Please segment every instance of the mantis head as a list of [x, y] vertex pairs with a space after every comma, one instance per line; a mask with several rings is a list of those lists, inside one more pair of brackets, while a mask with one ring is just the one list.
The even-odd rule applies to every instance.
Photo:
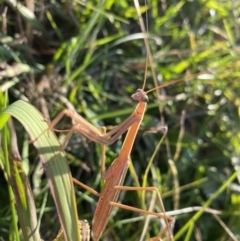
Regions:
[[134, 100], [136, 100], [140, 102], [145, 102], [145, 103], [149, 101], [148, 97], [146, 93], [147, 92], [145, 92], [141, 89], [137, 89], [136, 93], [132, 94], [131, 98]]

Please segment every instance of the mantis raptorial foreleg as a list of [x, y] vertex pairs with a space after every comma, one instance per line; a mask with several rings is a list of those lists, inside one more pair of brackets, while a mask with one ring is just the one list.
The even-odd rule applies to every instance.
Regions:
[[62, 145], [63, 150], [65, 148], [69, 140], [75, 131], [80, 133], [90, 140], [98, 143], [102, 144], [102, 155], [101, 160], [102, 158], [101, 167], [101, 174], [102, 178], [105, 173], [105, 147], [106, 145], [110, 145], [116, 141], [123, 133], [127, 131], [130, 126], [135, 122], [137, 122], [141, 120], [141, 116], [135, 111], [126, 119], [119, 125], [110, 131], [106, 133], [106, 129], [103, 127], [100, 128], [103, 130], [103, 135], [98, 129], [76, 112], [69, 109], [64, 109], [57, 115], [49, 125], [49, 130], [52, 130], [63, 117], [65, 115], [71, 118], [75, 123], [68, 132]]
[[124, 132], [126, 132], [129, 127], [135, 122], [140, 120], [141, 118], [138, 114], [134, 112], [125, 120], [119, 125], [107, 133], [103, 134], [98, 129], [76, 112], [69, 109], [64, 109], [59, 113], [49, 125], [49, 130], [52, 130], [56, 125], [63, 117], [65, 115], [71, 118], [75, 123], [69, 131], [65, 138], [63, 145], [62, 143], [63, 148], [65, 148], [67, 143], [75, 131], [80, 133], [86, 137], [90, 140], [102, 144], [106, 145], [110, 145], [116, 141]]

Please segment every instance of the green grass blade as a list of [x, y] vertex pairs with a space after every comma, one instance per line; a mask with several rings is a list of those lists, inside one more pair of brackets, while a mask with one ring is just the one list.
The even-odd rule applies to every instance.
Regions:
[[7, 120], [8, 115], [11, 115], [20, 121], [25, 128], [38, 151], [48, 180], [52, 195], [54, 199], [66, 240], [80, 240], [80, 235], [78, 229], [78, 219], [73, 185], [71, 181], [71, 176], [64, 153], [61, 150], [59, 143], [54, 134], [50, 131], [46, 131], [48, 126], [40, 112], [34, 107], [28, 103], [20, 100], [14, 103], [5, 109], [0, 117], [0, 122], [2, 126]]
[[14, 192], [14, 196], [16, 201], [16, 205], [18, 216], [18, 217], [23, 235], [24, 236], [24, 240], [35, 241], [39, 241], [41, 240], [38, 226], [37, 222], [36, 209], [30, 185], [22, 167], [22, 163], [15, 160], [10, 160], [11, 166], [10, 182]]

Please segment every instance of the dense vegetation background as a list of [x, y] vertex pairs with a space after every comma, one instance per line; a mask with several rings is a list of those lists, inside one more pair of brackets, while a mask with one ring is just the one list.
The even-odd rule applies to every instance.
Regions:
[[[219, 0], [171, 1], [150, 0], [146, 3], [140, 2], [143, 18], [148, 26], [149, 42], [153, 56], [153, 65], [158, 85], [171, 80], [188, 77], [186, 81], [165, 88], [149, 94], [149, 105], [140, 130], [136, 138], [131, 158], [141, 186], [147, 165], [163, 133], [148, 133], [149, 129], [168, 125], [167, 136], [158, 151], [147, 179], [147, 186], [157, 186], [160, 191], [167, 211], [171, 211], [176, 220], [174, 230], [176, 240], [240, 240], [240, 227], [239, 216], [240, 212], [239, 177], [239, 110], [240, 64], [239, 58], [240, 24], [240, 2]], [[134, 109], [136, 104], [131, 100], [131, 94], [143, 84], [146, 60], [146, 49], [136, 10], [133, 1], [128, 0], [114, 1], [109, 0], [87, 1], [19, 1], [7, 0], [0, 3], [1, 16], [0, 51], [0, 76], [1, 92], [9, 92], [9, 104], [19, 99], [27, 100], [38, 108], [47, 119], [52, 119], [62, 108], [73, 108], [79, 113], [96, 126], [105, 126], [109, 129], [121, 123]], [[37, 153], [29, 142], [22, 127], [16, 123], [19, 148], [28, 171], [28, 176], [35, 194], [35, 202], [38, 209], [47, 200], [40, 226], [42, 240], [52, 240], [59, 228], [58, 219], [44, 174], [39, 176], [41, 169]], [[66, 148], [67, 155], [73, 176], [96, 190], [100, 190], [103, 184], [100, 180], [100, 147], [76, 133]], [[138, 240], [144, 224], [144, 220], [135, 223], [133, 218], [139, 215], [126, 210], [116, 209], [101, 240]], [[0, 196], [0, 240], [9, 240], [12, 216], [9, 207], [9, 199], [4, 175], [1, 175]], [[96, 206], [97, 198], [76, 187], [79, 217], [91, 221]], [[120, 194], [120, 201], [126, 204], [141, 207], [141, 195], [131, 192]], [[106, 158], [108, 167], [120, 152], [124, 136], [107, 149]], [[127, 173], [124, 185], [133, 186], [138, 185], [132, 171]], [[149, 235], [157, 234], [160, 224], [155, 220], [149, 223]], [[148, 68], [146, 90], [154, 87], [154, 76]], [[56, 129], [70, 129], [71, 121], [65, 117]], [[209, 209], [194, 217], [197, 211], [205, 205]], [[151, 200], [151, 195], [147, 194], [146, 203]], [[59, 138], [63, 138], [65, 133], [59, 133]], [[222, 184], [226, 185], [219, 191]], [[3, 95], [0, 102], [4, 102]]]

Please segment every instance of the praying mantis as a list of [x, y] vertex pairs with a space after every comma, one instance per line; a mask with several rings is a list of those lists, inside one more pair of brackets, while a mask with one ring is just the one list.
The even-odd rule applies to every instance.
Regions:
[[[116, 141], [118, 137], [128, 130], [126, 137], [119, 155], [110, 166], [106, 172], [105, 169], [104, 157], [102, 160], [101, 168], [102, 178], [106, 181], [100, 194], [95, 192], [93, 193], [99, 196], [99, 200], [92, 223], [92, 238], [96, 241], [100, 238], [109, 218], [113, 206], [125, 208], [137, 212], [153, 215], [166, 220], [166, 225], [171, 241], [172, 237], [169, 225], [173, 222], [173, 218], [165, 214], [165, 212], [158, 189], [154, 187], [147, 187], [143, 188], [135, 187], [123, 187], [122, 185], [129, 166], [129, 157], [138, 131], [141, 123], [147, 106], [148, 98], [147, 94], [157, 88], [154, 88], [146, 92], [144, 91], [145, 81], [144, 82], [143, 89], [139, 89], [131, 96], [133, 100], [135, 100], [139, 102], [136, 108], [130, 116], [118, 126], [107, 133], [103, 134], [95, 127], [74, 111], [67, 109], [62, 110], [49, 125], [49, 129], [53, 129], [56, 124], [61, 120], [64, 115], [68, 116], [76, 122], [72, 127], [68, 133], [63, 144], [64, 147], [75, 130], [85, 136], [90, 140], [105, 145], [109, 145]], [[157, 192], [159, 203], [163, 210], [163, 214], [148, 211], [126, 206], [121, 204], [117, 204], [116, 202], [118, 198], [120, 190], [138, 190], [153, 191]], [[150, 240], [159, 240], [160, 237], [165, 229], [165, 228], [159, 232], [157, 236]], [[87, 186], [79, 182], [75, 179], [73, 179], [74, 182], [87, 189], [90, 190]], [[182, 80], [177, 80], [158, 87], [158, 88], [182, 81]]]
[[[176, 80], [144, 92], [146, 77], [145, 75], [142, 89], [138, 89], [132, 96], [132, 99], [139, 102], [136, 108], [130, 116], [118, 126], [108, 132], [101, 133], [98, 128], [97, 128], [87, 121], [81, 116], [72, 110], [66, 109], [60, 112], [49, 125], [49, 129], [52, 130], [61, 119], [65, 115], [71, 118], [75, 123], [66, 136], [63, 146], [65, 146], [75, 131], [79, 132], [90, 140], [105, 145], [110, 145], [118, 139], [120, 135], [127, 131], [127, 134], [118, 157], [111, 164], [106, 172], [105, 167], [104, 159], [102, 156], [101, 169], [102, 177], [105, 181], [104, 186], [100, 194], [96, 192], [94, 193], [99, 196], [99, 199], [93, 219], [92, 224], [92, 237], [94, 241], [98, 241], [101, 237], [109, 218], [111, 211], [114, 206], [123, 208], [142, 213], [156, 216], [160, 218], [164, 218], [167, 226], [160, 230], [156, 236], [150, 239], [152, 241], [159, 240], [164, 232], [167, 231], [169, 240], [173, 240], [172, 234], [170, 228], [173, 218], [170, 216], [166, 215], [159, 191], [156, 187], [146, 187], [142, 188], [136, 187], [126, 187], [122, 186], [124, 180], [129, 166], [129, 159], [135, 139], [144, 116], [145, 111], [147, 106], [148, 98], [147, 94], [157, 89], [183, 81], [185, 79]], [[157, 213], [126, 206], [118, 203], [117, 202], [120, 190], [139, 190], [156, 192], [163, 213]], [[73, 180], [74, 182], [85, 188], [90, 189], [83, 184], [74, 179]], [[147, 58], [151, 55], [148, 49], [147, 51], [148, 55]]]
[[[139, 102], [136, 108], [130, 116], [118, 126], [107, 133], [102, 134], [97, 128], [87, 121], [81, 116], [75, 112], [69, 109], [62, 110], [49, 125], [49, 129], [53, 129], [56, 124], [61, 120], [64, 115], [69, 117], [76, 122], [69, 131], [63, 144], [64, 147], [75, 131], [79, 132], [85, 136], [90, 140], [105, 145], [110, 145], [119, 138], [118, 137], [128, 130], [126, 137], [119, 155], [105, 172], [105, 167], [104, 158], [102, 158], [101, 169], [102, 177], [105, 181], [104, 186], [100, 194], [90, 188], [84, 184], [73, 178], [73, 182], [92, 192], [92, 193], [100, 197], [99, 199], [93, 219], [92, 224], [92, 237], [94, 241], [98, 241], [100, 238], [110, 216], [113, 206], [128, 209], [133, 211], [156, 216], [160, 218], [164, 218], [166, 222], [166, 227], [159, 231], [158, 235], [148, 240], [154, 241], [159, 240], [164, 231], [167, 229], [169, 238], [171, 241], [173, 238], [170, 229], [171, 224], [174, 219], [170, 216], [166, 215], [159, 191], [156, 187], [126, 187], [122, 186], [125, 176], [129, 166], [129, 158], [133, 145], [147, 106], [148, 98], [147, 94], [159, 88], [165, 87], [169, 85], [183, 81], [184, 79], [175, 80], [152, 89], [145, 92], [144, 90], [146, 78], [142, 89], [138, 89], [131, 97], [135, 100]], [[130, 191], [137, 190], [156, 192], [158, 200], [162, 209], [163, 213], [152, 212], [116, 203], [121, 189]], [[166, 131], [164, 135], [165, 137]]]

